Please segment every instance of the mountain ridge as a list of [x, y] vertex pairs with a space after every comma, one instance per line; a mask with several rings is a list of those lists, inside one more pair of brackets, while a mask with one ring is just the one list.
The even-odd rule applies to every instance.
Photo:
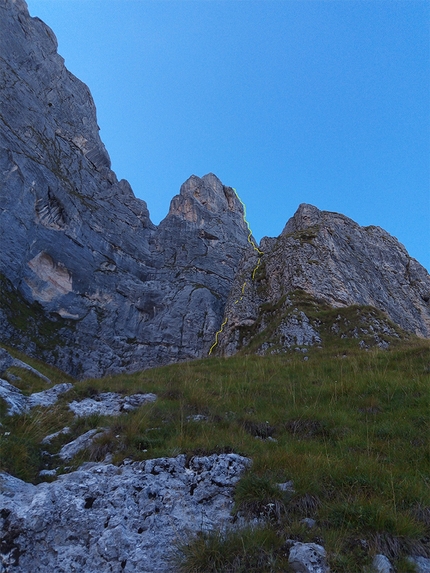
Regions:
[[[219, 351], [229, 356], [250, 343], [252, 338], [258, 334], [264, 339], [264, 331], [276, 323], [277, 336], [271, 331], [272, 343], [263, 342], [266, 350], [279, 352], [292, 346], [307, 346], [321, 341], [317, 324], [312, 329], [305, 314], [297, 318], [298, 311], [290, 295], [299, 291], [317, 303], [340, 309], [354, 305], [369, 306], [383, 312], [387, 319], [407, 332], [426, 338], [430, 337], [430, 282], [428, 273], [416, 260], [409, 256], [404, 246], [382, 229], [376, 226], [362, 227], [344, 215], [320, 210], [311, 205], [301, 204], [278, 238], [263, 238], [260, 246], [263, 254], [249, 253], [241, 262], [226, 306], [225, 317], [227, 321], [219, 342]], [[273, 317], [265, 316], [264, 305], [278, 308]], [[393, 329], [386, 323], [387, 333]], [[249, 329], [254, 329], [253, 335], [248, 334]]]
[[[0, 119], [0, 241], [1, 306], [0, 311], [1, 342], [41, 358], [79, 378], [140, 369], [207, 356], [226, 317], [242, 311], [235, 321], [257, 320], [260, 306], [276, 299], [275, 293], [298, 289], [308, 293], [307, 283], [326, 284], [325, 302], [331, 304], [348, 292], [344, 304], [373, 304], [402, 327], [421, 336], [429, 336], [429, 274], [387, 233], [370, 229], [365, 234], [357, 231], [358, 226], [343, 216], [337, 215], [338, 240], [313, 229], [324, 214], [314, 207], [300, 208], [277, 239], [263, 238], [261, 266], [255, 273], [257, 281], [250, 280], [247, 264], [255, 270], [257, 253], [248, 239], [249, 229], [244, 217], [244, 207], [235, 192], [210, 173], [200, 178], [192, 174], [173, 198], [167, 215], [158, 226], [152, 224], [146, 202], [135, 197], [127, 180], [118, 180], [111, 168], [109, 156], [99, 136], [95, 106], [88, 88], [68, 71], [58, 53], [55, 35], [40, 19], [30, 17], [24, 0], [2, 0], [0, 17], [7, 34], [1, 34], [0, 82], [2, 103]], [[378, 253], [381, 262], [397, 257], [397, 262], [380, 274], [379, 289], [386, 308], [374, 297], [364, 295], [367, 268], [353, 263], [349, 275], [345, 265], [353, 249]], [[392, 276], [408, 267], [409, 275], [402, 284], [398, 279], [391, 306], [385, 304]], [[264, 279], [270, 287], [266, 298], [254, 290]], [[328, 257], [326, 251], [338, 243], [343, 243], [337, 257]], [[228, 344], [228, 355], [241, 349], [234, 337]], [[247, 280], [240, 304], [230, 310]], [[349, 247], [345, 248], [345, 232], [354, 237]], [[304, 259], [313, 248], [315, 258], [312, 264]], [[374, 240], [380, 241], [378, 249], [371, 247]], [[233, 323], [231, 319], [226, 330], [227, 337]], [[263, 278], [262, 272], [270, 267], [270, 273]], [[319, 247], [311, 246], [318, 237]]]

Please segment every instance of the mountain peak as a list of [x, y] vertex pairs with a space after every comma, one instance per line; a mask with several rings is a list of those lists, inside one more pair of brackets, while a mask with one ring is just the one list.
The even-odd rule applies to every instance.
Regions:
[[[157, 228], [151, 223], [145, 202], [135, 198], [128, 181], [118, 181], [110, 166], [109, 156], [99, 136], [95, 107], [89, 88], [69, 72], [58, 54], [55, 35], [40, 19], [30, 17], [24, 1], [2, 0], [0, 4], [2, 31], [0, 35], [0, 75], [2, 79], [2, 112], [0, 118], [0, 281], [1, 285], [0, 324], [1, 340], [57, 365], [77, 377], [138, 369], [205, 356], [220, 325], [225, 303], [237, 265], [247, 247], [247, 233], [240, 202], [231, 188], [225, 187], [215, 175], [192, 176], [173, 200], [170, 214]], [[17, 306], [25, 314], [22, 323], [17, 318]]]
[[99, 376], [106, 373], [129, 371], [206, 356], [212, 347], [226, 315], [229, 319], [226, 330], [237, 324], [252, 324], [261, 308], [299, 289], [335, 308], [358, 304], [371, 305], [386, 313], [396, 324], [421, 336], [430, 336], [429, 296], [430, 277], [394, 238], [376, 227], [363, 228], [344, 216], [302, 203], [278, 239], [265, 240], [264, 255], [251, 246], [242, 202], [233, 188], [224, 185], [212, 172], [200, 177], [192, 175], [172, 200], [168, 216], [157, 226], [151, 223], [145, 202], [135, 198], [127, 180], [118, 181], [110, 166], [110, 159], [99, 136], [95, 106], [88, 87], [66, 70], [52, 31], [40, 19], [30, 17], [23, 0], [2, 0], [0, 4], [3, 32], [0, 36], [0, 74], [2, 78], [2, 106], [0, 136], [0, 325], [1, 341], [54, 364], [77, 377]]
[[180, 189], [180, 193], [172, 199], [169, 211], [169, 215], [174, 215], [185, 218], [187, 220], [193, 222], [204, 219], [204, 212], [220, 215], [229, 212], [236, 213], [243, 219], [243, 207], [239, 199], [232, 187], [224, 186], [218, 177], [212, 173], [208, 173], [201, 178], [194, 175], [190, 176], [182, 185]]
[[[378, 227], [362, 227], [344, 215], [320, 210], [311, 205], [301, 204], [277, 239], [265, 239], [263, 247], [264, 253], [258, 263], [254, 253], [249, 254], [241, 261], [227, 304], [224, 318], [227, 322], [219, 342], [219, 350], [227, 354], [234, 354], [243, 346], [254, 343], [254, 338], [263, 341], [257, 353], [285, 351], [287, 347], [297, 347], [320, 343], [322, 338], [320, 319], [312, 321], [306, 314], [310, 301], [321, 308], [325, 305], [336, 310], [359, 305], [364, 308], [372, 307], [386, 318], [372, 318], [373, 324], [361, 324], [350, 336], [359, 338], [372, 331], [378, 344], [385, 344], [383, 336], [391, 331], [393, 337], [398, 336], [387, 320], [418, 336], [430, 338], [430, 276], [418, 262], [409, 256], [405, 248], [393, 237]], [[335, 319], [329, 329], [337, 332], [338, 326]], [[297, 302], [298, 298], [304, 303], [302, 312]]]
[[284, 235], [308, 228], [319, 224], [321, 220], [321, 211], [316, 207], [309, 204], [303, 203], [299, 205], [299, 206], [295, 214], [288, 221], [284, 229], [280, 235]]

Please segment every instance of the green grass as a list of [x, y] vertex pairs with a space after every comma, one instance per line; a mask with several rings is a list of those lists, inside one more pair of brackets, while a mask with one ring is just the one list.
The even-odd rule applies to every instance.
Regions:
[[287, 553], [282, 547], [282, 542], [279, 536], [269, 527], [247, 528], [222, 532], [217, 531], [200, 533], [191, 541], [185, 541], [178, 544], [176, 556], [172, 564], [177, 573], [278, 573], [285, 570], [288, 562]]
[[[4, 470], [37, 483], [39, 469], [61, 465], [55, 459], [45, 460], [40, 442], [44, 436], [69, 425], [73, 434], [59, 437], [48, 449], [53, 454], [65, 443], [93, 427], [108, 427], [110, 432], [69, 464], [72, 468], [87, 460], [102, 460], [107, 453], [112, 454], [114, 463], [121, 463], [124, 458], [139, 460], [185, 453], [189, 455], [231, 451], [251, 457], [254, 463], [237, 487], [235, 511], [242, 515], [256, 517], [266, 523], [254, 531], [202, 535], [182, 546], [181, 571], [286, 571], [283, 543], [287, 538], [324, 542], [332, 573], [364, 571], [375, 552], [382, 552], [395, 562], [399, 573], [411, 570], [404, 556], [412, 553], [430, 556], [429, 386], [428, 381], [430, 354], [428, 341], [413, 339], [401, 342], [387, 350], [372, 349], [365, 351], [351, 346], [347, 339], [334, 347], [309, 349], [307, 362], [300, 353], [271, 356], [242, 355], [227, 359], [213, 358], [136, 373], [80, 382], [51, 409], [38, 408], [25, 416], [2, 417], [1, 461]], [[67, 401], [93, 395], [103, 391], [157, 393], [157, 401], [115, 418], [95, 416], [85, 420], [75, 420], [66, 406]], [[276, 483], [293, 480], [295, 491], [287, 495], [277, 490]], [[260, 552], [253, 553], [257, 535], [266, 536]], [[316, 519], [317, 527], [309, 529], [300, 522], [305, 517]], [[232, 558], [220, 564], [214, 556], [217, 551]], [[201, 413], [207, 419], [197, 422], [189, 417]], [[44, 374], [51, 377], [47, 366]]]
[[[300, 313], [304, 313], [321, 338], [321, 345], [327, 350], [335, 351], [342, 349], [343, 353], [354, 352], [362, 345], [371, 348], [386, 344], [393, 347], [412, 337], [389, 320], [383, 312], [371, 306], [354, 305], [340, 308], [334, 308], [323, 302], [315, 299], [305, 291], [297, 290], [282, 296], [275, 302], [266, 302], [259, 307], [259, 314], [257, 320], [250, 326], [238, 326], [238, 335], [241, 347], [238, 354], [250, 354], [254, 353], [271, 355], [285, 352], [285, 344], [278, 330], [281, 323], [294, 317], [301, 320]], [[256, 286], [257, 292], [263, 299], [267, 299], [265, 273], [265, 268], [263, 263], [256, 275]], [[217, 348], [213, 351], [217, 355]], [[305, 345], [303, 349], [308, 350]]]
[[42, 306], [36, 301], [30, 304], [1, 272], [0, 274], [0, 303], [2, 310], [6, 316], [10, 325], [13, 327], [13, 331], [9, 338], [13, 341], [14, 346], [22, 348], [24, 346], [22, 340], [22, 332], [26, 332], [26, 341], [30, 340], [34, 347], [33, 354], [37, 352], [39, 356], [44, 355], [48, 356], [54, 352], [55, 354], [57, 347], [64, 346], [64, 337], [59, 336], [60, 333], [64, 334], [66, 330], [73, 334], [75, 327], [75, 321], [61, 318], [54, 313], [50, 317], [45, 313]]

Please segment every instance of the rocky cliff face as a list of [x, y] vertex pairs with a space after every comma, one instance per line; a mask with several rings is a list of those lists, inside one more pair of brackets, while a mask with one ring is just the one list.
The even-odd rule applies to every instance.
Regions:
[[182, 187], [179, 195], [174, 198], [168, 215], [158, 228], [151, 223], [146, 203], [135, 198], [127, 180], [118, 181], [110, 166], [109, 157], [99, 136], [94, 103], [87, 87], [69, 72], [58, 54], [55, 36], [43, 22], [29, 16], [24, 0], [0, 0], [1, 36], [0, 86], [1, 96], [0, 129], [0, 268], [2, 287], [0, 323], [2, 341], [39, 356], [76, 376], [97, 376], [109, 371], [132, 370], [206, 355], [219, 325], [236, 267], [248, 245], [242, 207], [234, 192], [210, 174], [201, 179], [193, 176]]
[[[240, 266], [226, 307], [224, 328], [220, 335], [217, 351], [229, 355], [254, 341], [253, 349], [260, 353], [281, 351], [286, 348], [301, 348], [322, 342], [322, 329], [329, 329], [331, 333], [360, 339], [362, 345], [367, 345], [362, 336], [369, 334], [377, 344], [384, 346], [387, 338], [399, 336], [394, 325], [422, 337], [430, 337], [430, 277], [426, 270], [414, 259], [410, 257], [404, 247], [393, 237], [379, 227], [361, 227], [350, 219], [340, 214], [321, 211], [310, 205], [302, 204], [277, 239], [264, 238], [261, 243], [261, 252], [253, 251], [246, 256]], [[373, 308], [357, 308], [356, 318], [353, 322], [341, 311], [353, 305]], [[331, 323], [323, 325], [322, 311]]]
[[[215, 351], [232, 354], [271, 325], [273, 341], [257, 350], [322, 342], [317, 323], [295, 306], [290, 294], [299, 291], [334, 308], [366, 304], [382, 311], [399, 327], [422, 336], [430, 336], [429, 300], [430, 283], [428, 274], [393, 237], [376, 227], [362, 228], [345, 217], [302, 205], [278, 239], [263, 239], [261, 253], [249, 243], [242, 205], [232, 188], [224, 186], [214, 174], [188, 178], [172, 201], [168, 215], [157, 228], [151, 221], [145, 201], [136, 199], [127, 181], [118, 181], [110, 166], [109, 156], [99, 136], [94, 103], [88, 88], [65, 68], [53, 33], [40, 19], [30, 17], [24, 0], [0, 0], [0, 99], [0, 303], [0, 341], [37, 356], [78, 377], [134, 370], [208, 355], [221, 324], [226, 323]], [[374, 317], [376, 331], [393, 328]]]

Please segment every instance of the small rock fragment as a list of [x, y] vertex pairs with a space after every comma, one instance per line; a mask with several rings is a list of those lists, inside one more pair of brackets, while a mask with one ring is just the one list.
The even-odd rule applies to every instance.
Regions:
[[394, 569], [390, 561], [385, 555], [381, 554], [376, 554], [372, 562], [372, 566], [375, 573], [394, 573]]
[[41, 442], [41, 444], [50, 444], [53, 439], [62, 434], [67, 434], [71, 431], [69, 427], [68, 427], [63, 428], [63, 429], [49, 435], [44, 438]]
[[197, 415], [193, 415], [187, 416], [187, 421], [194, 421], [196, 422], [205, 421], [209, 418], [207, 416], [200, 414], [195, 414]]
[[295, 489], [294, 491], [293, 480], [292, 482], [291, 480], [286, 482], [277, 484], [278, 487], [281, 491], [294, 493]]
[[55, 477], [57, 473], [57, 469], [48, 470], [46, 469], [40, 471], [39, 474], [40, 477]]
[[315, 527], [317, 521], [311, 518], [305, 518], [300, 521], [301, 525], [302, 524], [309, 528], [309, 529]]
[[320, 545], [313, 543], [307, 543], [295, 542], [290, 551], [289, 559], [289, 563], [293, 571], [297, 573], [329, 573], [329, 568], [326, 562], [326, 553], [324, 548]]
[[92, 443], [97, 435], [99, 435], [107, 430], [93, 429], [88, 431], [71, 442], [67, 444], [62, 447], [59, 453], [59, 457], [65, 461], [71, 460], [76, 454], [84, 449], [88, 448]]

